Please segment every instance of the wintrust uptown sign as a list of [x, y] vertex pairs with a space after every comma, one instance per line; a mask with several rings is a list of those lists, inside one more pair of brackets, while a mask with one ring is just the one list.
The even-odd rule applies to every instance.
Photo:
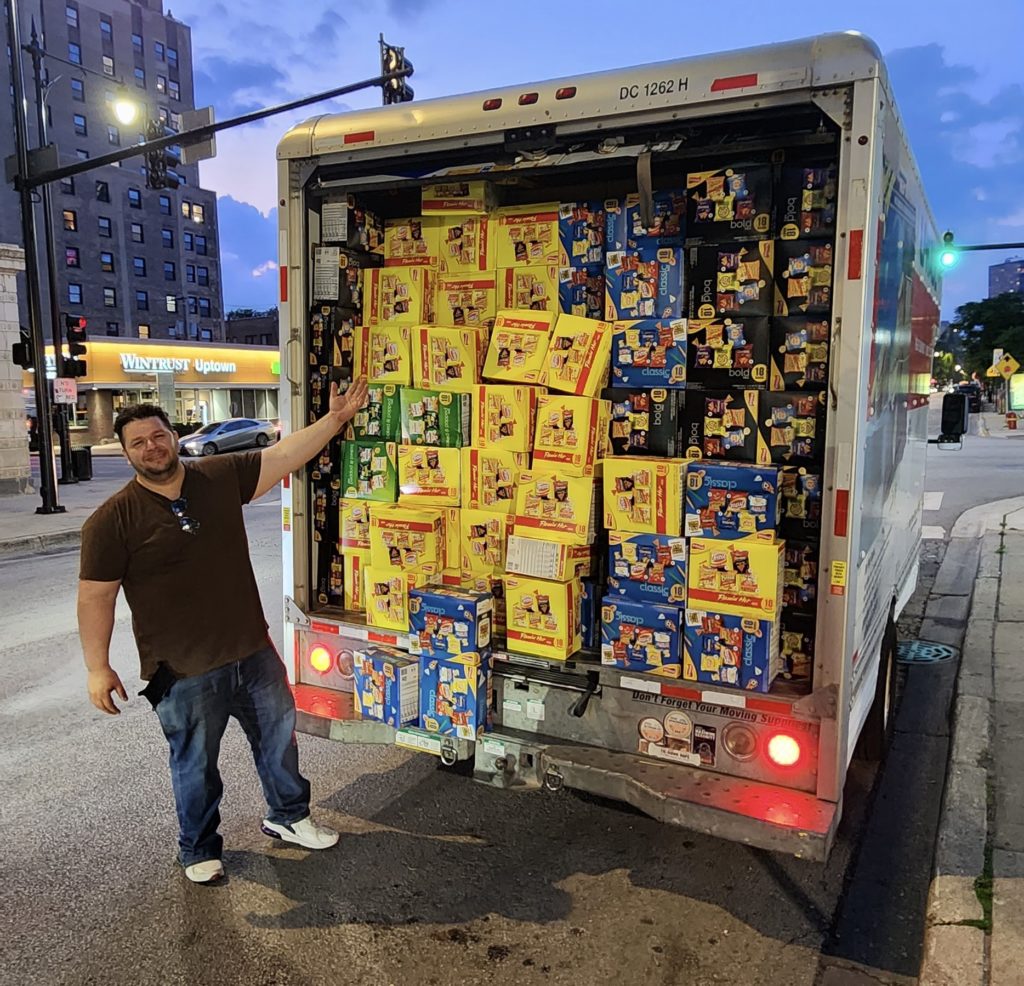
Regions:
[[143, 356], [133, 352], [120, 353], [121, 368], [127, 372], [154, 373], [169, 372], [175, 374], [188, 373], [192, 368], [197, 373], [205, 375], [210, 373], [225, 374], [237, 373], [237, 363], [202, 358], [179, 358]]

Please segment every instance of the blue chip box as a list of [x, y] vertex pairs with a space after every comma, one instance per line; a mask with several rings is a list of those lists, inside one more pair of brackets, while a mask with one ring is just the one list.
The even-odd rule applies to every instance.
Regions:
[[475, 740], [480, 733], [490, 728], [489, 716], [491, 679], [489, 657], [476, 654], [467, 654], [460, 657], [452, 658], [424, 655], [420, 660], [420, 727], [431, 734]]
[[598, 201], [560, 203], [558, 225], [563, 267], [580, 268], [603, 264], [605, 247], [605, 216], [603, 203]]
[[780, 525], [782, 503], [779, 467], [744, 464], [732, 464], [701, 460], [690, 463], [687, 468], [687, 482], [685, 532], [687, 537], [712, 537], [724, 540], [734, 540], [753, 536], [767, 540], [775, 540]]
[[449, 587], [431, 586], [411, 589], [409, 593], [409, 652], [414, 655], [426, 654], [442, 657], [458, 657], [474, 653], [486, 655], [490, 648], [494, 597], [489, 593]]
[[606, 257], [605, 272], [605, 316], [607, 320], [654, 318], [679, 318], [685, 314], [687, 302], [684, 292], [684, 258], [682, 249], [667, 247], [644, 247], [637, 250], [609, 251]]
[[702, 683], [735, 687], [762, 693], [768, 692], [780, 669], [779, 632], [779, 619], [767, 620], [686, 609], [685, 618], [685, 643], [683, 659], [683, 679]]
[[608, 536], [609, 545], [608, 566], [608, 596], [656, 604], [684, 604], [686, 594], [686, 544], [684, 538], [663, 535], [609, 531]]
[[620, 199], [609, 199], [604, 202], [606, 228], [605, 239], [606, 250], [631, 250], [643, 247], [652, 248], [669, 243], [682, 243], [685, 235], [686, 199], [685, 191], [681, 188], [655, 192], [652, 197], [652, 224], [645, 228], [641, 214], [640, 195], [633, 192]]
[[560, 267], [559, 272], [559, 312], [600, 320], [604, 318], [605, 304], [605, 287], [604, 268], [601, 263], [584, 267]]
[[365, 719], [383, 722], [395, 727], [416, 723], [419, 717], [419, 663], [400, 650], [382, 645], [371, 645], [353, 652], [354, 681], [353, 688], [355, 711]]
[[684, 389], [686, 382], [687, 342], [687, 323], [685, 319], [642, 319], [616, 322], [613, 331], [610, 383], [612, 387], [672, 388]]
[[606, 595], [602, 602], [602, 637], [601, 656], [602, 664], [639, 672], [648, 672], [667, 677], [677, 678], [681, 676], [682, 620], [683, 611], [680, 607], [655, 604]]

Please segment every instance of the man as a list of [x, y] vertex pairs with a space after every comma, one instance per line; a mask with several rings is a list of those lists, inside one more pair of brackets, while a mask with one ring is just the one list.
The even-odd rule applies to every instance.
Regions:
[[[204, 458], [184, 465], [178, 458], [178, 439], [162, 409], [152, 405], [134, 405], [119, 413], [114, 429], [137, 475], [95, 511], [82, 528], [78, 618], [91, 702], [104, 713], [119, 714], [112, 692], [127, 700], [125, 688], [108, 661], [116, 598], [122, 586], [130, 608], [146, 689], [142, 692], [153, 704], [170, 747], [170, 766], [179, 823], [179, 858], [190, 881], [206, 884], [223, 876], [219, 805], [223, 789], [217, 766], [220, 744], [229, 716], [235, 716], [248, 736], [269, 810], [261, 826], [265, 834], [315, 850], [336, 845], [339, 833], [314, 823], [309, 815], [310, 787], [299, 771], [295, 735], [295, 708], [283, 665], [269, 639], [248, 550], [241, 505], [261, 496], [317, 455], [366, 401], [367, 384], [362, 378], [341, 395], [332, 383], [328, 411], [319, 421], [287, 437], [267, 450]], [[199, 590], [210, 603], [206, 610], [195, 607]]]

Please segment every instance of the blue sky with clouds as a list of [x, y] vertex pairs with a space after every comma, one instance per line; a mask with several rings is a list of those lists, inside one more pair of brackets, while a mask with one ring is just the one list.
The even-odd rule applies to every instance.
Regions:
[[[418, 99], [439, 96], [850, 29], [868, 33], [884, 51], [901, 112], [939, 224], [955, 229], [959, 243], [1024, 241], [1024, 64], [1019, 51], [1024, 32], [1023, 0], [984, 0], [978, 5], [949, 0], [863, 0], [857, 5], [805, 4], [781, 8], [765, 3], [744, 5], [741, 22], [702, 5], [670, 0], [649, 0], [634, 7], [598, 0], [583, 5], [521, 0], [516, 5], [467, 3], [456, 0], [369, 0], [342, 8], [328, 0], [283, 4], [278, 0], [249, 0], [244, 4], [203, 0], [173, 0], [172, 13], [192, 27], [198, 105], [213, 103], [219, 119], [377, 74], [379, 33], [404, 46], [417, 68], [412, 82]], [[262, 307], [276, 304], [276, 142], [291, 123], [321, 110], [315, 108], [218, 135], [218, 158], [202, 165], [202, 183], [218, 192], [226, 307]], [[957, 304], [986, 296], [988, 266], [1006, 255], [987, 253], [966, 257], [946, 279], [943, 314], [949, 318]], [[379, 91], [372, 90], [350, 96], [350, 107], [379, 105]], [[347, 108], [337, 101], [327, 111]]]

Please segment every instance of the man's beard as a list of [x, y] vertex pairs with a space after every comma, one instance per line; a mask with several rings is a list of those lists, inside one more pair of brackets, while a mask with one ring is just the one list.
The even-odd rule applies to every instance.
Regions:
[[131, 463], [136, 472], [149, 481], [155, 483], [166, 482], [174, 476], [178, 468], [180, 458], [170, 449], [168, 455], [168, 464], [158, 469], [149, 467], [143, 462], [137, 463], [133, 461]]

